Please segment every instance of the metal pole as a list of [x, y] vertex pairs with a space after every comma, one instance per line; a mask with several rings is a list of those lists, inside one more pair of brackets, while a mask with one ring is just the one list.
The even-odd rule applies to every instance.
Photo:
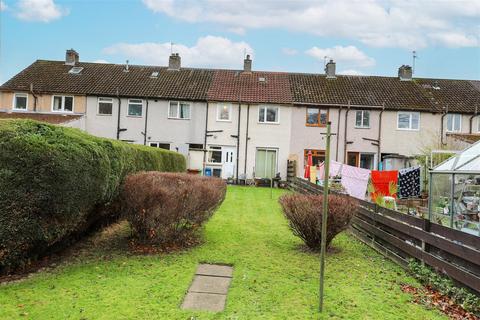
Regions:
[[330, 154], [331, 122], [328, 122], [327, 125], [326, 144], [326, 148], [324, 168], [323, 200], [322, 221], [321, 241], [320, 262], [320, 286], [319, 291], [319, 311], [322, 312], [323, 310], [324, 286], [325, 259], [326, 249], [327, 222], [328, 206], [328, 190], [329, 176]]

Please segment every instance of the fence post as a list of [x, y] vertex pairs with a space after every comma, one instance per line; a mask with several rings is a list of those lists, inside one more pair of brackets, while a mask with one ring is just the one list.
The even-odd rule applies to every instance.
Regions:
[[[422, 228], [423, 231], [430, 233], [431, 223], [432, 222], [428, 219], [423, 218]], [[421, 240], [421, 245], [423, 253], [424, 252], [429, 252], [429, 244], [427, 243], [423, 240]], [[422, 257], [421, 261], [422, 265], [426, 265], [425, 264], [423, 257]]]

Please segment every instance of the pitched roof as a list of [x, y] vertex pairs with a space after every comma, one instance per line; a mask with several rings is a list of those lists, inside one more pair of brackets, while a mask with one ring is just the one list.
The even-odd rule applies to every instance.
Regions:
[[413, 81], [401, 81], [397, 78], [391, 77], [369, 76], [344, 76], [340, 75], [333, 79], [328, 79], [325, 75], [309, 74], [290, 74], [290, 81], [292, 88], [292, 94], [295, 103], [328, 104], [346, 105], [369, 106], [376, 106], [380, 107], [384, 105], [389, 109], [400, 109], [431, 110], [433, 106], [429, 98], [417, 84]]
[[287, 73], [271, 72], [260, 72], [256, 71], [250, 72], [245, 72], [230, 70], [216, 70], [213, 80], [207, 95], [209, 100], [218, 101], [241, 101], [247, 103], [270, 103], [291, 104], [293, 101], [291, 96], [289, 78]]
[[[322, 74], [309, 74], [254, 71], [250, 73], [245, 73], [238, 70], [183, 68], [177, 71], [169, 70], [165, 67], [130, 65], [128, 73], [124, 71], [125, 65], [81, 62], [75, 65], [84, 69], [78, 74], [69, 73], [72, 67], [61, 61], [38, 60], [1, 86], [0, 90], [29, 90], [32, 83], [35, 92], [50, 93], [63, 93], [93, 95], [119, 95], [123, 96], [208, 101], [219, 101], [255, 103], [304, 104], [329, 105], [376, 106], [380, 107], [384, 105], [387, 109], [407, 109], [440, 112], [448, 109], [448, 112], [473, 113], [476, 105], [480, 108], [480, 81], [435, 79], [415, 79], [411, 81], [401, 81], [396, 77], [364, 76], [347, 76], [339, 75], [334, 79], [328, 79]], [[158, 72], [158, 76], [152, 77], [153, 72]]]
[[30, 119], [34, 120], [41, 121], [53, 124], [57, 124], [66, 123], [71, 121], [76, 120], [82, 117], [82, 115], [78, 115], [56, 114], [36, 113], [22, 112], [17, 112], [9, 113], [0, 111], [0, 120], [7, 119]]
[[[54, 61], [38, 60], [15, 76], [0, 87], [2, 89], [29, 90], [31, 83], [36, 92], [50, 92], [78, 94], [105, 95], [117, 95], [117, 89], [120, 96], [169, 98], [195, 100], [206, 100], [206, 95], [213, 76], [213, 71], [206, 69], [196, 69], [184, 68], [177, 71], [163, 67], [130, 65], [128, 73], [124, 71], [124, 65], [115, 64], [93, 63], [81, 62], [75, 65], [84, 69], [78, 74], [70, 74], [69, 70], [73, 67], [61, 61]], [[153, 72], [158, 72], [158, 77], [151, 77]]]

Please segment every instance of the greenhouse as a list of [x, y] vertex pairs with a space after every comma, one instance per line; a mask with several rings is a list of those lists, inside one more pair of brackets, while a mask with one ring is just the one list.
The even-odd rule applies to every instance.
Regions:
[[480, 141], [470, 147], [450, 158], [437, 166], [430, 171], [430, 177], [429, 218], [432, 222], [453, 228], [475, 235], [480, 236]]

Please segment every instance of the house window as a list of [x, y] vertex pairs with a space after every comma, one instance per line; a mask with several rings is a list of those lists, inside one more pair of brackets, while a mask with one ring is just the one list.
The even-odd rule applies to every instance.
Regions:
[[57, 112], [73, 112], [73, 100], [74, 100], [73, 96], [60, 96], [54, 95], [52, 98], [52, 111]]
[[221, 163], [222, 161], [222, 152], [221, 147], [219, 147], [211, 146], [210, 149], [209, 153], [208, 162], [213, 163]]
[[312, 165], [318, 165], [323, 162], [325, 161], [325, 152], [324, 150], [306, 149], [304, 151], [304, 160], [305, 166], [308, 162], [308, 152], [311, 151], [312, 155]]
[[150, 142], [150, 146], [153, 147], [159, 148], [167, 150], [170, 150], [170, 144], [168, 143], [164, 143]]
[[355, 127], [358, 128], [370, 128], [370, 112], [366, 110], [357, 110], [356, 113]]
[[447, 114], [447, 129], [445, 129], [449, 132], [457, 132], [461, 131], [461, 114]]
[[190, 104], [185, 102], [172, 101], [169, 105], [169, 109], [168, 118], [177, 119], [190, 119]]
[[398, 112], [397, 117], [397, 128], [403, 130], [418, 130], [419, 128], [420, 114], [417, 112]]
[[217, 121], [231, 121], [231, 113], [232, 105], [230, 104], [217, 104]]
[[279, 121], [279, 108], [277, 107], [266, 106], [262, 106], [260, 107], [259, 108], [259, 122], [262, 123], [278, 123]]
[[328, 110], [326, 109], [314, 108], [307, 108], [306, 113], [306, 125], [309, 126], [317, 126], [322, 127], [327, 125], [328, 119]]
[[265, 178], [269, 179], [275, 177], [276, 172], [277, 168], [277, 149], [266, 149], [260, 148], [256, 150], [255, 169], [255, 177], [260, 178]]
[[128, 116], [142, 117], [143, 105], [143, 100], [139, 99], [129, 99], [128, 102]]
[[112, 115], [113, 105], [113, 99], [111, 98], [103, 98], [99, 97], [98, 100], [98, 114], [101, 115]]
[[21, 93], [17, 93], [14, 96], [13, 110], [27, 110], [28, 102], [28, 95], [26, 94]]
[[203, 144], [188, 143], [190, 144], [188, 144], [189, 146], [189, 150], [202, 150], [203, 148]]

